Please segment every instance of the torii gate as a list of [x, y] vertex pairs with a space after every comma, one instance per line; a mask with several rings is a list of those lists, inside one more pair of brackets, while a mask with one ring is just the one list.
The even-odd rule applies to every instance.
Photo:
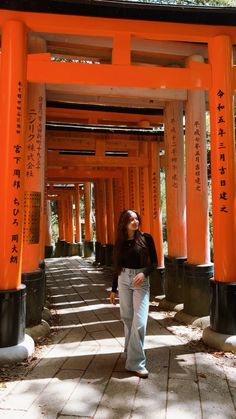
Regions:
[[[100, 1], [97, 17], [93, 7], [67, 9], [65, 0], [59, 13], [47, 13], [46, 4], [28, 12], [27, 3], [18, 7], [4, 0], [1, 5], [0, 22], [2, 37], [1, 52], [1, 145], [0, 168], [1, 172], [0, 231], [1, 252], [0, 256], [1, 312], [8, 297], [10, 302], [1, 330], [0, 347], [15, 346], [24, 339], [24, 324], [23, 320], [25, 291], [21, 284], [22, 264], [26, 266], [24, 273], [31, 275], [38, 271], [40, 262], [43, 258], [43, 225], [39, 227], [40, 211], [43, 216], [40, 220], [45, 223], [44, 189], [42, 180], [44, 161], [45, 97], [66, 100], [73, 95], [78, 100], [86, 96], [91, 102], [91, 97], [107, 97], [114, 102], [114, 96], [121, 103], [129, 102], [142, 104], [145, 98], [164, 109], [166, 153], [168, 256], [166, 260], [168, 284], [167, 294], [171, 295], [174, 282], [172, 273], [179, 274], [184, 264], [185, 289], [189, 287], [188, 298], [195, 292], [196, 277], [202, 276], [202, 268], [211, 267], [208, 243], [207, 188], [204, 115], [205, 109], [204, 89], [209, 92], [209, 106], [211, 126], [211, 161], [214, 273], [214, 280], [210, 280], [212, 291], [211, 318], [211, 329], [204, 333], [204, 338], [210, 342], [217, 335], [236, 335], [235, 289], [236, 285], [235, 252], [235, 159], [233, 95], [236, 85], [233, 61], [233, 46], [236, 42], [235, 9], [230, 9], [230, 15], [223, 10], [212, 18], [201, 10], [202, 24], [192, 24], [190, 10], [185, 14], [181, 7], [182, 19], [175, 9], [174, 16], [160, 14], [161, 7], [137, 6], [119, 10], [113, 7], [105, 9]], [[79, 59], [73, 58], [71, 62], [57, 61], [54, 54], [48, 52], [47, 41], [51, 50], [60, 51], [60, 43], [66, 35], [70, 40], [69, 47], [74, 51], [79, 50]], [[183, 101], [186, 101], [186, 185], [184, 178], [183, 128]], [[149, 179], [146, 162], [147, 148], [144, 144], [142, 172], [143, 179]], [[28, 265], [27, 255], [22, 257], [27, 246], [31, 246], [34, 256]], [[156, 51], [162, 54], [169, 52], [169, 57], [161, 60]], [[93, 164], [100, 165], [103, 160], [95, 156]], [[72, 45], [77, 36], [78, 46]], [[175, 58], [182, 53], [182, 61]], [[185, 186], [187, 190], [185, 213]], [[83, 47], [84, 55], [82, 60], [81, 43]], [[148, 192], [143, 188], [144, 197]]]

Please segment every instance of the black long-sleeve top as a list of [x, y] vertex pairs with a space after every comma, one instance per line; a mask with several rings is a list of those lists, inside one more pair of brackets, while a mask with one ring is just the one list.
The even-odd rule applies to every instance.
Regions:
[[[143, 233], [148, 251], [150, 260], [150, 264], [147, 266], [142, 266], [140, 253], [135, 246], [135, 239], [131, 240], [126, 240], [123, 244], [121, 251], [122, 256], [121, 259], [121, 264], [122, 268], [139, 269], [143, 272], [145, 276], [151, 275], [149, 274], [156, 269], [157, 265], [157, 256], [155, 246], [153, 239], [151, 235], [147, 233]], [[119, 274], [116, 272], [114, 272], [112, 284], [112, 292], [116, 292], [118, 285], [118, 278]]]

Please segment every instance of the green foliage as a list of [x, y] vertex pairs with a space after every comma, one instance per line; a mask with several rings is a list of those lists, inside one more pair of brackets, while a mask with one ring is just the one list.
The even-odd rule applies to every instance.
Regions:
[[58, 230], [58, 208], [57, 201], [50, 201], [51, 209], [51, 224], [52, 238], [52, 242], [55, 243], [57, 242], [58, 238], [59, 231]]

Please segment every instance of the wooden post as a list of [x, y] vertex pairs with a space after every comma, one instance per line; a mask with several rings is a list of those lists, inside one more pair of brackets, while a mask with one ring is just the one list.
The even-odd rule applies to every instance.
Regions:
[[114, 228], [115, 230], [114, 223], [114, 206], [113, 187], [113, 179], [111, 178], [106, 180], [106, 198], [107, 218], [107, 229], [108, 235], [107, 242], [110, 244], [114, 244], [115, 237], [115, 233]]
[[150, 217], [151, 233], [155, 242], [158, 259], [158, 266], [163, 268], [164, 264], [163, 245], [162, 222], [162, 218], [160, 196], [160, 167], [159, 148], [159, 144], [156, 142], [152, 142], [149, 144], [150, 160], [150, 182], [151, 186], [150, 191]]
[[139, 168], [129, 168], [129, 183], [130, 203], [130, 208], [136, 210], [139, 214], [140, 212], [140, 205], [139, 186]]
[[76, 242], [80, 243], [81, 241], [81, 226], [80, 209], [80, 193], [79, 184], [76, 184], [75, 189], [75, 210], [76, 228]]
[[[213, 265], [210, 260], [208, 202], [207, 156], [206, 132], [205, 121], [205, 92], [198, 90], [189, 90], [185, 112], [186, 164], [186, 205], [187, 209], [186, 214], [187, 236], [187, 261], [184, 266], [184, 312], [194, 316], [202, 317], [209, 314], [210, 306], [210, 294], [209, 279], [213, 274]], [[192, 60], [202, 62], [205, 60], [200, 56], [191, 56], [187, 62], [188, 66]]]
[[[26, 128], [25, 149], [25, 169], [24, 192], [24, 217], [23, 240], [22, 272], [32, 272], [38, 270], [41, 257], [41, 247], [40, 238], [43, 228], [43, 219], [42, 215], [44, 207], [44, 189], [45, 157], [45, 86], [44, 84], [34, 84], [30, 83], [28, 87], [28, 103]], [[36, 52], [45, 50], [45, 40], [38, 38], [31, 38], [30, 43], [30, 51]]]
[[85, 218], [85, 240], [87, 241], [91, 241], [92, 239], [92, 233], [91, 214], [91, 195], [90, 191], [91, 185], [89, 182], [85, 182], [87, 183], [84, 183], [84, 198]]
[[0, 139], [1, 143], [0, 164], [0, 187], [1, 191], [0, 208], [0, 229], [1, 233], [0, 238], [1, 247], [0, 258], [0, 289], [2, 290], [19, 288], [21, 283], [22, 243], [23, 221], [24, 202], [23, 198], [24, 186], [24, 146], [25, 126], [26, 104], [26, 30], [24, 24], [19, 21], [9, 21], [4, 24], [2, 31], [1, 77], [1, 132]]
[[0, 310], [0, 348], [5, 348], [22, 343], [21, 351], [23, 349], [25, 333], [26, 287], [21, 282], [22, 247], [24, 200], [23, 196], [24, 188], [24, 147], [26, 104], [26, 49], [27, 35], [25, 25], [19, 21], [7, 21], [2, 25], [1, 48], [1, 77], [0, 82], [1, 88], [0, 111], [0, 141], [1, 145], [0, 162], [0, 189], [1, 193], [0, 206]]
[[183, 106], [181, 102], [167, 102], [165, 108], [165, 131], [166, 153], [166, 210], [167, 228], [168, 254], [165, 258], [166, 273], [165, 280], [165, 291], [167, 300], [175, 302], [183, 302], [183, 265], [186, 258], [186, 226], [185, 189], [184, 166], [184, 152], [183, 129]]
[[[141, 167], [139, 171], [139, 179], [140, 201], [140, 213], [142, 222], [141, 226], [142, 230], [146, 232], [150, 232], [150, 185], [151, 185], [149, 177], [149, 167]], [[148, 156], [148, 145], [146, 141], [141, 141], [139, 147], [139, 156], [144, 158]], [[144, 120], [139, 122], [139, 126], [147, 129], [150, 125], [149, 121]]]
[[235, 203], [235, 139], [233, 89], [234, 83], [233, 70], [233, 55], [232, 40], [227, 35], [219, 35], [209, 41], [209, 61], [212, 67], [212, 86], [210, 90], [211, 153], [212, 198], [213, 245], [214, 255], [214, 281], [212, 281], [212, 288], [213, 292], [211, 306], [211, 315], [210, 320], [212, 329], [219, 333], [236, 335], [236, 272], [235, 268], [236, 252], [236, 242]]

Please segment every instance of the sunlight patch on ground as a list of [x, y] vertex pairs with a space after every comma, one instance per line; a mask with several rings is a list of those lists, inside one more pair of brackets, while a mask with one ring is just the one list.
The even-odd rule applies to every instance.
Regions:
[[[98, 304], [94, 305], [90, 305], [82, 307], [74, 308], [73, 309], [73, 313], [77, 313], [81, 312], [92, 311], [100, 310], [104, 308], [109, 308], [109, 305], [103, 304]], [[71, 308], [67, 308], [63, 309], [58, 309], [58, 314], [67, 314], [72, 312]], [[113, 308], [112, 306], [111, 308]]]

